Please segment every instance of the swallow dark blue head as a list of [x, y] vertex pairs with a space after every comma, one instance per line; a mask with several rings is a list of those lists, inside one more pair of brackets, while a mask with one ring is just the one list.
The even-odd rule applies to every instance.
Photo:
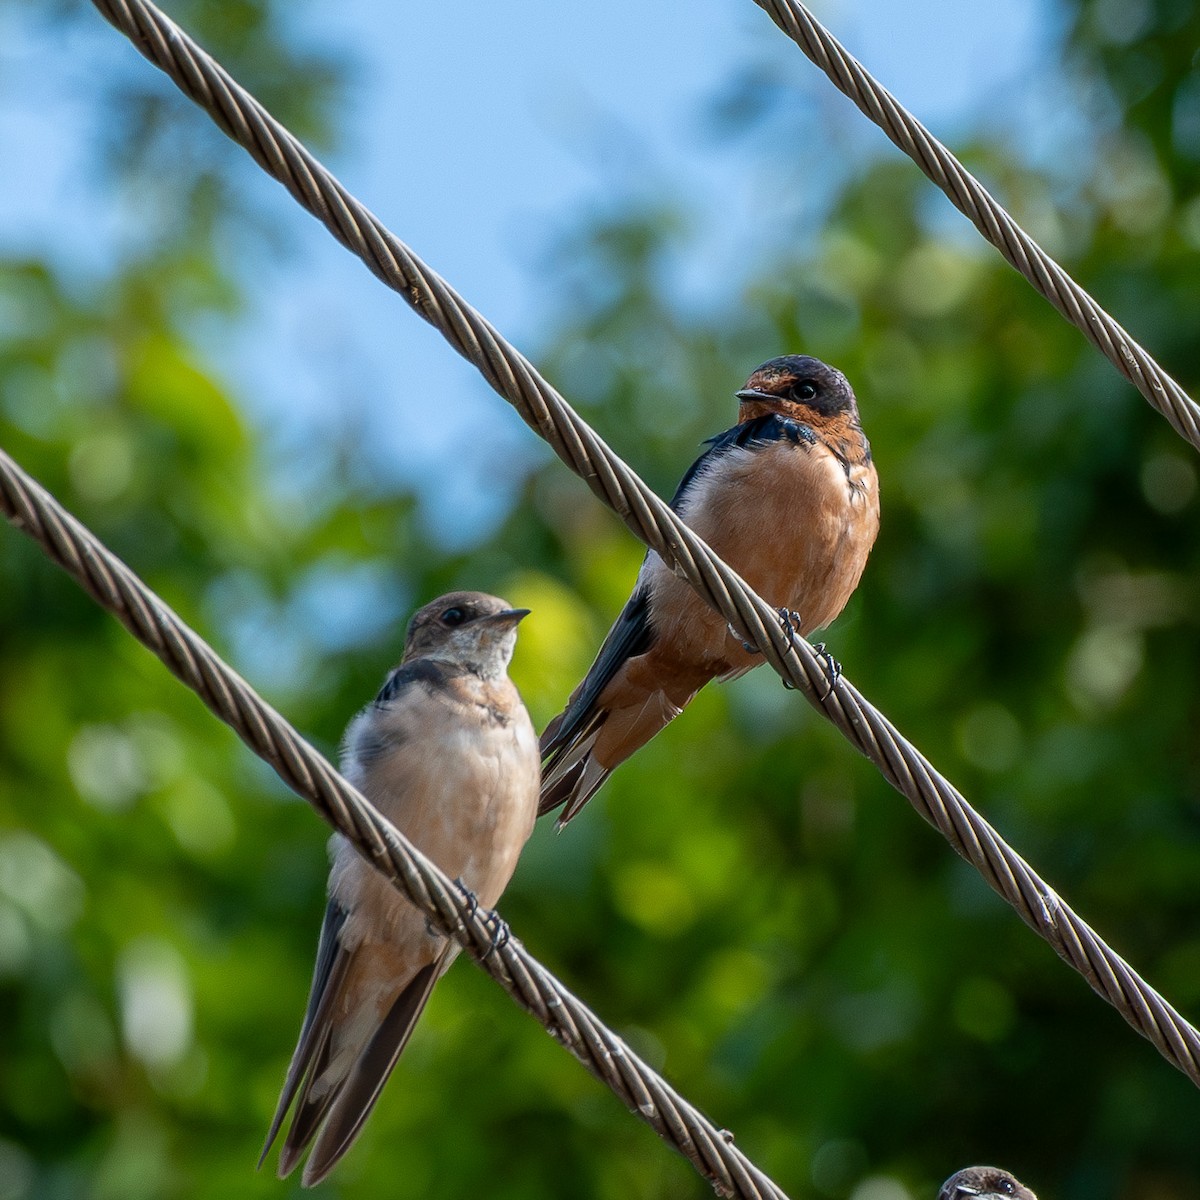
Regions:
[[844, 414], [857, 415], [856, 399], [850, 384], [840, 371], [813, 357], [800, 355], [786, 355], [766, 361], [753, 372], [742, 389], [735, 394], [743, 406], [744, 416], [757, 415], [763, 410], [799, 405], [822, 417], [831, 418]]

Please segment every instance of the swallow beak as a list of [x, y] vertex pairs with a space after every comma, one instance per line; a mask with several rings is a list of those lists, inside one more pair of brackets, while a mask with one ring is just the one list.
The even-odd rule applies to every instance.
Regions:
[[755, 389], [747, 388], [736, 392], [736, 397], [740, 402], [745, 403], [754, 401], [767, 402], [777, 402], [779, 398], [773, 395]]
[[522, 608], [523, 609], [508, 609], [488, 616], [483, 619], [488, 622], [501, 623], [514, 626], [530, 614], [531, 610]]

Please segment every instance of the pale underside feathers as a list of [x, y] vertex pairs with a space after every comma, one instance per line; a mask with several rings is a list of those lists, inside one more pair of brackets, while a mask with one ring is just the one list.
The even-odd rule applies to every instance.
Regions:
[[[376, 699], [349, 724], [343, 746], [342, 772], [410, 840], [488, 909], [494, 906], [511, 877], [535, 819], [539, 779], [538, 749], [531, 722], [506, 671], [523, 611], [481, 593], [452, 593], [419, 610], [411, 623], [403, 661], [388, 678]], [[424, 915], [337, 834], [331, 841], [333, 867], [307, 1011], [263, 1151], [263, 1159], [292, 1109], [279, 1160], [279, 1175], [287, 1175], [311, 1145], [302, 1180], [309, 1187], [324, 1178], [354, 1142], [407, 1042], [435, 984], [454, 959], [459, 946], [432, 929]]]

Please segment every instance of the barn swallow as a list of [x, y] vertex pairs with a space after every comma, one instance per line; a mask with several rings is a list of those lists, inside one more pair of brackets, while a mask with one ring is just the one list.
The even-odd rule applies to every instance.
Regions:
[[988, 1166], [974, 1166], [958, 1171], [943, 1183], [938, 1194], [938, 1200], [1011, 1200], [1037, 1200], [1036, 1195], [1010, 1174], [997, 1168]]
[[[517, 623], [529, 612], [482, 593], [455, 591], [421, 608], [411, 620], [401, 662], [390, 672], [378, 696], [349, 724], [342, 745], [341, 772], [406, 836], [481, 905], [492, 909], [507, 885], [536, 818], [540, 766], [536, 734], [507, 669], [515, 646]], [[301, 1182], [310, 1187], [325, 1177], [354, 1141], [405, 1045], [433, 987], [460, 950], [458, 944], [430, 928], [423, 913], [364, 860], [345, 838], [336, 833], [329, 844], [332, 862], [328, 900], [306, 1014], [259, 1165], [267, 1154], [298, 1091], [297, 1105], [279, 1157], [279, 1176], [286, 1176], [315, 1137]]]
[[[758, 366], [738, 394], [738, 424], [708, 441], [708, 448], [686, 472], [669, 506], [762, 597], [779, 608], [786, 627], [804, 636], [834, 621], [858, 584], [879, 526], [878, 480], [851, 386], [839, 371], [812, 357], [787, 355]], [[544, 764], [539, 814], [563, 807], [559, 828], [576, 815], [614, 769], [673, 720], [708, 681], [733, 679], [756, 665], [753, 649], [652, 551], [646, 555], [631, 596], [602, 645], [588, 673], [540, 738]]]

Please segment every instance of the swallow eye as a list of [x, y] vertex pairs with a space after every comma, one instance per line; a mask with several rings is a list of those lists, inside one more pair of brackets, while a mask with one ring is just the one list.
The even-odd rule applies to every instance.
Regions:
[[790, 390], [791, 395], [793, 399], [799, 402], [807, 402], [816, 398], [817, 394], [817, 386], [811, 381], [805, 380], [794, 385]]
[[1011, 1196], [1015, 1194], [1016, 1189], [1014, 1181], [1010, 1178], [1006, 1176], [1002, 1176], [997, 1180], [996, 1190], [1005, 1195]]
[[440, 620], [444, 624], [451, 627], [455, 627], [461, 625], [466, 619], [466, 614], [462, 608], [456, 607], [450, 607], [441, 614]]

